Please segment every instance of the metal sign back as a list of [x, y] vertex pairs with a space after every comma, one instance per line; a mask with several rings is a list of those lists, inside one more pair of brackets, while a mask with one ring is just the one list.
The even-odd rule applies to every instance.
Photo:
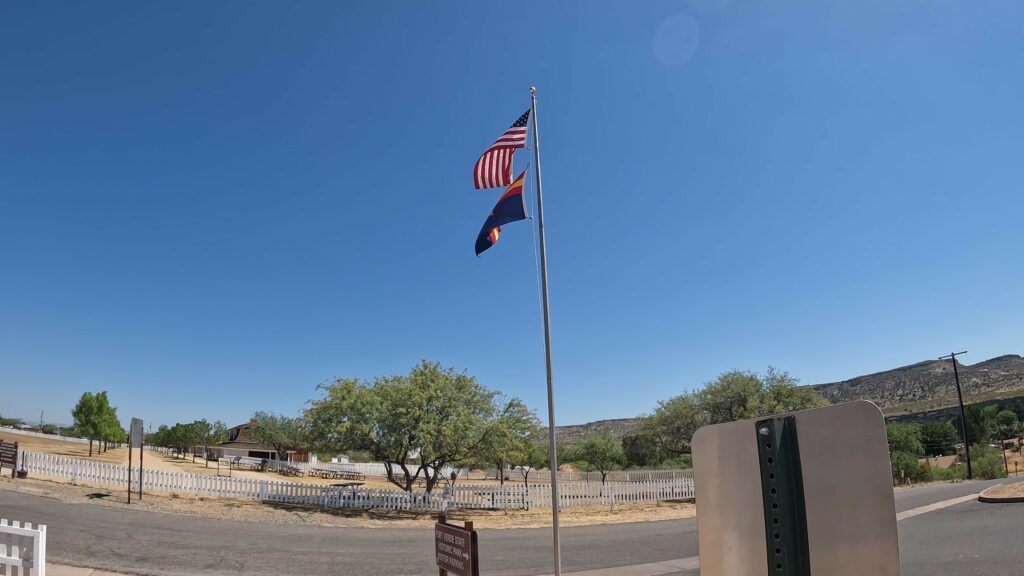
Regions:
[[801, 533], [794, 539], [791, 526], [778, 525], [780, 540], [805, 546], [810, 574], [834, 576], [899, 576], [900, 570], [894, 499], [884, 420], [878, 408], [869, 402], [859, 401], [789, 414], [703, 427], [693, 437], [693, 449], [701, 576], [777, 576], [794, 574], [775, 559], [790, 553], [782, 546], [775, 545], [773, 517], [766, 518], [776, 503], [769, 493], [769, 475], [785, 471], [773, 469], [763, 451], [776, 448], [765, 438], [777, 438], [769, 428], [759, 433], [758, 423], [779, 422], [791, 416], [797, 432], [793, 437], [800, 464], [794, 468], [800, 476], [803, 503]]
[[138, 418], [132, 418], [130, 425], [130, 443], [132, 446], [137, 448], [142, 446], [143, 440], [143, 421]]

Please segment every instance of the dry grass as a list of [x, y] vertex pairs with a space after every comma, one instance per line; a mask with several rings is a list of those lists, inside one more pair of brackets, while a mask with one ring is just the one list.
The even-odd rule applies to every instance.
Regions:
[[1024, 475], [1024, 455], [1008, 450], [1005, 452], [1009, 474], [1012, 478], [1016, 474]]
[[[5, 429], [0, 434], [0, 439], [9, 442], [19, 442], [19, 450], [54, 454], [64, 456], [89, 459], [89, 444], [69, 441], [55, 438], [45, 438], [22, 434]], [[110, 463], [120, 464], [127, 459], [127, 448], [113, 448], [102, 454], [98, 453], [99, 443], [93, 442], [93, 460]]]
[[1024, 497], [1024, 482], [1016, 482], [1008, 484], [1004, 484], [993, 487], [985, 491], [984, 496], [1006, 498], [1009, 497]]

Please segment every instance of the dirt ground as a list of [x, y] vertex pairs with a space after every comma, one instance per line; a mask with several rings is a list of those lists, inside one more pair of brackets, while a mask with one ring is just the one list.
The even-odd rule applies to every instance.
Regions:
[[1005, 453], [1007, 460], [1007, 466], [1010, 477], [1014, 477], [1015, 473], [1024, 476], [1024, 456], [1013, 451], [1007, 450]]
[[[22, 434], [5, 429], [0, 432], [0, 439], [9, 442], [18, 442], [20, 451], [39, 452], [84, 459], [89, 459], [89, 444], [58, 439], [45, 438]], [[99, 443], [94, 442], [92, 460], [109, 463], [120, 464], [123, 460], [127, 463], [127, 448], [113, 448], [101, 454], [99, 452]]]
[[[372, 528], [395, 527], [431, 527], [435, 517], [426, 513], [375, 510], [321, 509], [314, 507], [280, 505], [244, 500], [194, 498], [144, 494], [142, 501], [133, 496], [131, 509], [190, 516], [262, 523], [314, 525], [332, 527], [355, 527]], [[560, 519], [562, 526], [576, 526], [690, 518], [696, 516], [693, 503], [667, 502], [660, 504], [641, 504], [617, 505], [613, 511], [606, 506], [562, 508]], [[85, 503], [103, 506], [128, 507], [126, 491], [71, 485], [33, 478], [18, 480], [0, 476], [0, 489], [40, 495], [74, 503]], [[451, 511], [448, 518], [460, 521], [472, 520], [477, 528], [521, 528], [550, 526], [550, 509], [540, 508], [528, 511], [511, 509], [507, 515], [502, 511]]]
[[997, 486], [985, 491], [985, 496], [998, 497], [1002, 498], [1011, 497], [1024, 497], [1024, 482], [1017, 482], [1009, 484], [1005, 484]]

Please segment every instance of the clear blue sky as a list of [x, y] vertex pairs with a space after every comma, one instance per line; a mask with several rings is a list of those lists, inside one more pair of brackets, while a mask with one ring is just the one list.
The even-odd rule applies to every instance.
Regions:
[[633, 416], [728, 369], [784, 368], [808, 383], [833, 381], [968, 349], [967, 363], [1023, 350], [1024, 161], [1024, 4], [1017, 2], [858, 1], [852, 2], [717, 0], [626, 2], [360, 2], [2, 3], [0, 22], [0, 413], [63, 422], [82, 391], [107, 390], [122, 415], [160, 424], [203, 418], [240, 422], [259, 409], [296, 415], [325, 379], [404, 372], [423, 357], [463, 369], [546, 414], [543, 353], [531, 228], [527, 222], [509, 224], [496, 248], [474, 258], [474, 237], [501, 190], [474, 191], [470, 169], [482, 150], [528, 106], [528, 86], [539, 87], [558, 419], [561, 424]]

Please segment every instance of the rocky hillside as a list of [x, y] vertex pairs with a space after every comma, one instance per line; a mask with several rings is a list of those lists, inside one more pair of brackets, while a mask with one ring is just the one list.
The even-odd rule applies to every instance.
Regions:
[[[571, 443], [591, 432], [597, 432], [610, 431], [615, 437], [620, 438], [635, 433], [637, 426], [637, 418], [623, 418], [619, 419], [603, 420], [577, 425], [556, 426], [557, 433], [556, 437], [561, 441], [565, 441]], [[548, 439], [546, 426], [542, 431], [542, 436], [545, 441]]]
[[[856, 377], [846, 381], [811, 386], [816, 392], [833, 403], [862, 399], [870, 400], [879, 405], [887, 416], [894, 416], [933, 411], [955, 405], [957, 401], [953, 369], [950, 361], [931, 360], [887, 371]], [[1005, 355], [971, 365], [958, 364], [965, 404], [1024, 395], [1024, 357], [1017, 355]]]
[[[898, 420], [934, 419], [952, 414], [950, 410], [957, 402], [952, 364], [948, 361], [931, 360], [882, 372], [856, 377], [845, 381], [811, 386], [818, 394], [834, 403], [863, 399], [869, 400], [880, 406], [888, 418]], [[1024, 396], [1024, 357], [1017, 355], [1004, 355], [972, 365], [958, 364], [965, 403], [985, 403], [1000, 399]], [[618, 438], [634, 433], [637, 427], [637, 418], [624, 418], [598, 421], [580, 425], [558, 426], [558, 437], [570, 442], [592, 431], [610, 430]]]

